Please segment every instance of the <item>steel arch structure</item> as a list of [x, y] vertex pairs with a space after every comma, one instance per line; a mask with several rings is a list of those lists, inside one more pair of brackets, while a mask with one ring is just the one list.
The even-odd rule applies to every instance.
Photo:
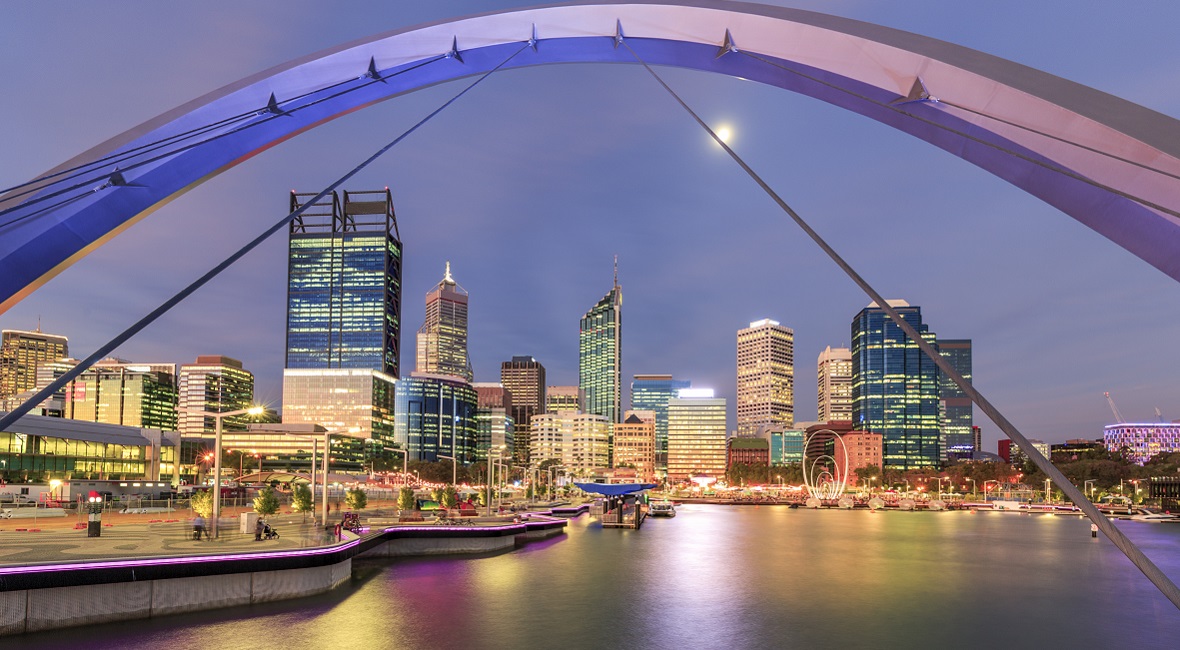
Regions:
[[[505, 67], [577, 62], [637, 63], [627, 47], [618, 47], [620, 37], [648, 63], [707, 71], [752, 80], [807, 95], [899, 129], [965, 159], [1052, 205], [1171, 276], [1180, 279], [1180, 121], [1091, 88], [961, 46], [872, 24], [807, 11], [712, 0], [652, 0], [645, 2], [578, 2], [470, 16], [381, 34], [288, 62], [207, 94], [109, 140], [50, 171], [63, 174], [0, 198], [0, 241], [0, 314], [77, 260], [188, 189], [270, 147], [336, 117], [421, 88], [485, 72], [528, 43]], [[198, 146], [181, 146], [194, 129], [214, 140]], [[108, 161], [71, 180], [68, 170], [95, 160]], [[159, 141], [176, 143], [159, 149], [139, 149]]]

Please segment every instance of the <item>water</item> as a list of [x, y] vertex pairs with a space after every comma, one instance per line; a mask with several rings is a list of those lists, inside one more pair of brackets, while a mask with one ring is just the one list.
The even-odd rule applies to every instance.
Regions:
[[[572, 522], [566, 535], [493, 556], [356, 562], [353, 583], [330, 594], [293, 601], [33, 635], [0, 642], [2, 647], [71, 648], [266, 648], [271, 650], [301, 647], [395, 648], [653, 648], [996, 648], [1180, 648], [1180, 614], [1105, 538], [1091, 539], [1088, 521], [1073, 517], [1006, 513], [821, 511], [772, 507], [681, 506], [675, 519], [649, 520], [641, 531], [603, 530], [588, 516]], [[1119, 525], [1174, 580], [1180, 579], [1180, 525], [1126, 522]]]

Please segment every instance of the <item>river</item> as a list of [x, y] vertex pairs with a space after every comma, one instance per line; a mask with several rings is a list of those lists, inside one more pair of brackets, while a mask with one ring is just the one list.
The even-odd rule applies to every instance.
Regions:
[[[1090, 537], [1088, 522], [1076, 517], [985, 512], [885, 512], [789, 509], [781, 506], [684, 505], [673, 519], [650, 519], [640, 531], [604, 530], [587, 515], [571, 522], [567, 534], [490, 557], [455, 557], [355, 562], [353, 582], [329, 594], [292, 601], [46, 633], [3, 640], [0, 647], [53, 648], [262, 648], [273, 650], [304, 648], [560, 648], [934, 648], [1180, 648], [1180, 614], [1109, 541]], [[1180, 524], [1121, 522], [1120, 527], [1174, 580], [1180, 580]]]

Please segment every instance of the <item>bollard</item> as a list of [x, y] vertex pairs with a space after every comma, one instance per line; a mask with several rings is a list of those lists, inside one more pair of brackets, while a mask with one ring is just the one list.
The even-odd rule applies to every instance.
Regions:
[[1097, 538], [1098, 531], [1098, 527], [1097, 525], [1092, 523], [1090, 527], [1091, 533], [1092, 538]]

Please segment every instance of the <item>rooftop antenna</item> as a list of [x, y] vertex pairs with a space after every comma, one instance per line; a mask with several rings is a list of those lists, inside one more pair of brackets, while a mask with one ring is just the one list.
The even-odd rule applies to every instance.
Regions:
[[618, 257], [616, 253], [614, 256], [614, 286], [618, 287]]

